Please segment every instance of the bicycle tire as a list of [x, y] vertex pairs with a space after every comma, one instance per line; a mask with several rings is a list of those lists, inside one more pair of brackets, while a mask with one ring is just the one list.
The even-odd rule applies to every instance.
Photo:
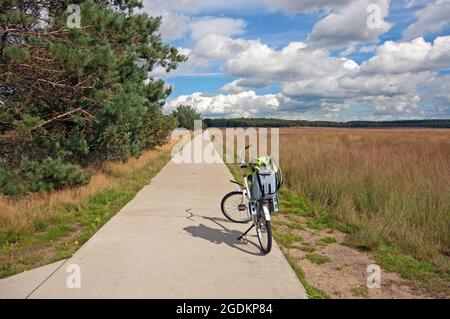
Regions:
[[[238, 223], [247, 223], [251, 221], [251, 217], [248, 206], [248, 203], [244, 205], [246, 205], [246, 214], [241, 213], [241, 212], [238, 207], [237, 209], [242, 216], [241, 217], [243, 218], [236, 218], [233, 213], [233, 212], [227, 209], [227, 201], [234, 196], [240, 196], [242, 199], [243, 193], [242, 191], [234, 191], [229, 193], [224, 196], [221, 202], [221, 210], [225, 217], [231, 221]], [[239, 202], [237, 200], [236, 202], [232, 202], [232, 204], [230, 205], [236, 204]]]
[[[267, 254], [271, 251], [272, 247], [272, 239], [271, 222], [266, 220], [264, 216], [260, 215], [257, 222], [256, 229], [258, 240], [260, 244], [261, 250], [263, 254]], [[267, 243], [264, 244], [262, 241], [262, 236], [260, 226], [260, 224], [259, 224], [261, 220], [263, 220], [267, 238]]]

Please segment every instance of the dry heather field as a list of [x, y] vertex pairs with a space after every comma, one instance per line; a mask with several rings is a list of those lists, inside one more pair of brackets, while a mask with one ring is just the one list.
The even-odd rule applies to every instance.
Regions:
[[[285, 188], [282, 205], [291, 216], [281, 216], [275, 226], [277, 239], [283, 247], [288, 231], [299, 236], [298, 245], [306, 234], [301, 232], [302, 224], [291, 223], [297, 218], [309, 217], [306, 221], [307, 227], [317, 233], [325, 230], [345, 233], [342, 242], [347, 246], [375, 254], [377, 262], [386, 269], [400, 273], [403, 277], [421, 283], [432, 295], [449, 293], [450, 271], [449, 263], [450, 245], [450, 129], [339, 129], [317, 128], [290, 128], [280, 130], [280, 160], [285, 180]], [[314, 263], [316, 257], [314, 253], [302, 255]], [[286, 249], [292, 248], [296, 238], [289, 238]], [[335, 242], [333, 235], [324, 244]], [[303, 239], [303, 252], [309, 249]]]
[[280, 156], [288, 188], [309, 196], [312, 200], [332, 209], [334, 215], [344, 222], [362, 227], [356, 239], [363, 245], [370, 247], [381, 239], [394, 243], [418, 257], [431, 258], [441, 253], [450, 254], [450, 130], [400, 129], [381, 130], [357, 129], [286, 129], [281, 131], [280, 141], [282, 146]]

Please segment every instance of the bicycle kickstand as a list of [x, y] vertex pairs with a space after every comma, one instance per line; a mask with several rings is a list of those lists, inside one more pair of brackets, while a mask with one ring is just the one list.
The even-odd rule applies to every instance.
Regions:
[[237, 238], [237, 240], [241, 240], [254, 226], [255, 228], [255, 225], [253, 223], [252, 226], [244, 232], [241, 236]]

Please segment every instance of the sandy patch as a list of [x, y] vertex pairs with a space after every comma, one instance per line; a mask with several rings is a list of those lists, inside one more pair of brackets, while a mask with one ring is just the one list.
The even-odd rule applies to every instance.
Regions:
[[[283, 225], [278, 225], [277, 230], [288, 233], [295, 233], [303, 238], [303, 242], [295, 242], [290, 248], [282, 247], [285, 253], [288, 248], [289, 253], [296, 261], [305, 273], [305, 278], [310, 284], [326, 293], [332, 298], [375, 298], [379, 299], [408, 298], [431, 298], [417, 290], [411, 283], [403, 279], [397, 274], [381, 269], [381, 283], [380, 288], [367, 288], [367, 280], [368, 276], [367, 269], [368, 265], [376, 263], [371, 254], [342, 244], [345, 238], [345, 234], [335, 230], [331, 231], [317, 231], [308, 229], [302, 222], [304, 229], [293, 229]], [[318, 254], [328, 257], [329, 261], [321, 264], [317, 264], [310, 261], [307, 256], [309, 254]], [[320, 240], [324, 238], [334, 238], [337, 242], [325, 244]], [[278, 215], [277, 222], [289, 222], [288, 218]], [[305, 219], [297, 218], [299, 221]]]

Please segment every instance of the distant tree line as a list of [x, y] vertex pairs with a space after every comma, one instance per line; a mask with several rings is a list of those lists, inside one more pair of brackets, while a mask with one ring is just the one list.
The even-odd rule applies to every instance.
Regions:
[[291, 120], [271, 118], [232, 118], [228, 119], [224, 118], [207, 118], [203, 120], [206, 127], [280, 127], [325, 127], [348, 128], [412, 128], [416, 127], [429, 128], [450, 128], [450, 119], [417, 120], [384, 121], [354, 121], [344, 122], [322, 121]]

